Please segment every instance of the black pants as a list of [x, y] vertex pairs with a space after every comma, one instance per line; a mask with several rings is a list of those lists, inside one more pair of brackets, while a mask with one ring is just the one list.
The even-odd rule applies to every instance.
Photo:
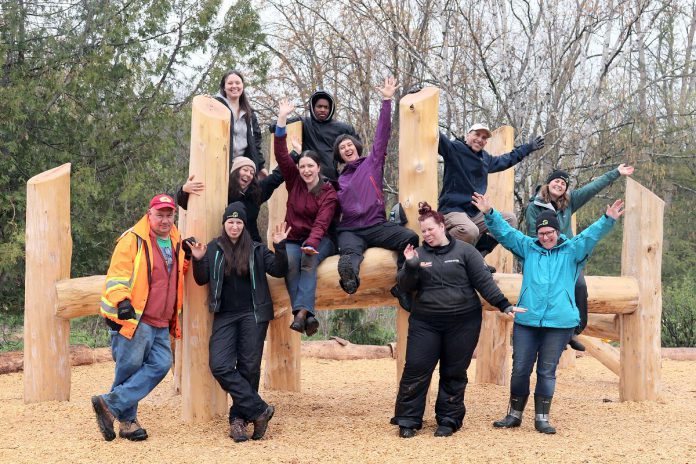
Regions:
[[579, 310], [580, 321], [579, 325], [575, 329], [575, 334], [580, 334], [586, 327], [588, 319], [588, 292], [583, 270], [581, 271], [575, 285], [575, 296], [576, 304]]
[[340, 255], [349, 255], [354, 272], [357, 277], [358, 275], [364, 252], [368, 247], [379, 247], [397, 251], [397, 268], [400, 268], [404, 261], [403, 251], [408, 244], [418, 246], [418, 237], [416, 233], [407, 228], [391, 222], [387, 221], [376, 225], [365, 228], [339, 231], [338, 236], [338, 243]]
[[456, 430], [461, 427], [466, 410], [464, 403], [464, 392], [468, 381], [467, 372], [473, 353], [478, 341], [482, 318], [481, 312], [479, 311], [465, 319], [430, 321], [419, 319], [410, 315], [405, 366], [400, 383], [395, 408], [395, 415], [391, 420], [391, 424], [412, 428], [421, 429], [427, 393], [435, 366], [440, 361], [440, 377], [438, 394], [435, 408], [437, 425], [449, 426]]
[[230, 394], [234, 402], [230, 410], [230, 421], [237, 417], [250, 421], [256, 418], [265, 411], [268, 405], [262, 400], [258, 393], [260, 378], [260, 369], [264, 342], [269, 322], [256, 323], [254, 313], [250, 312], [241, 314], [235, 313], [221, 312], [215, 313], [209, 347], [209, 365], [213, 375], [223, 389]]

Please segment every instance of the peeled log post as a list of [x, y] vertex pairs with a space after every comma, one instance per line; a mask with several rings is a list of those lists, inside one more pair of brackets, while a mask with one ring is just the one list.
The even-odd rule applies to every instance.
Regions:
[[620, 316], [621, 367], [619, 388], [621, 401], [632, 401], [657, 400], [661, 389], [661, 324], [662, 302], [661, 272], [663, 232], [664, 202], [650, 191], [631, 178], [627, 178], [624, 227], [622, 254], [622, 275], [636, 277], [639, 287], [639, 306], [633, 314]]
[[585, 345], [587, 352], [609, 369], [616, 374], [620, 376], [621, 364], [619, 351], [608, 343], [583, 335], [578, 335], [579, 341]]
[[57, 301], [55, 286], [56, 281], [70, 277], [72, 246], [70, 219], [70, 175], [71, 165], [68, 163], [32, 177], [27, 183], [26, 226], [25, 306], [24, 321], [24, 403], [55, 400], [66, 401], [70, 399], [70, 384], [71, 378], [69, 348], [70, 321], [55, 316]]
[[[438, 191], [438, 179], [437, 152], [438, 146], [439, 88], [427, 87], [416, 93], [406, 95], [399, 101], [399, 200], [406, 213], [409, 228], [413, 230], [422, 238], [418, 221], [418, 202], [427, 201], [434, 209], [437, 205]], [[409, 314], [397, 304], [396, 340], [397, 384], [400, 380], [405, 362]], [[361, 272], [361, 278], [364, 279], [365, 274]]]
[[[477, 383], [491, 383], [499, 385], [507, 385], [510, 377], [510, 366], [508, 353], [510, 344], [510, 335], [513, 322], [509, 319], [490, 312], [484, 312], [478, 345], [476, 349], [477, 357], [475, 378]], [[498, 211], [514, 211], [513, 195], [514, 191], [514, 169], [508, 169], [501, 172], [489, 175], [487, 194]], [[494, 131], [488, 143], [489, 151], [492, 155], [500, 155], [512, 150], [514, 146], [514, 129], [509, 126], [503, 126]], [[486, 259], [487, 263], [496, 268], [498, 272], [511, 273], [513, 269], [513, 254], [499, 245]], [[515, 303], [516, 299], [510, 301]]]
[[[228, 188], [230, 112], [225, 106], [209, 96], [196, 96], [192, 103], [191, 140], [189, 173], [205, 183], [205, 191], [200, 195], [190, 195], [185, 228], [188, 235], [195, 236], [198, 241], [205, 243], [220, 234], [222, 214], [226, 205]], [[208, 346], [211, 333], [213, 316], [208, 309], [208, 287], [195, 284], [193, 273], [189, 272], [185, 277], [184, 288], [184, 307], [186, 311], [183, 321], [181, 389], [182, 393], [182, 419], [188, 423], [204, 422], [227, 412], [227, 397], [210, 372]]]
[[[276, 317], [269, 324], [266, 347], [268, 352], [265, 357], [266, 361], [264, 371], [264, 386], [269, 389], [288, 391], [300, 391], [301, 357], [300, 345], [301, 337], [298, 332], [292, 331], [289, 327], [293, 319], [289, 298], [283, 279], [273, 279], [276, 281], [275, 290], [272, 295]], [[286, 188], [283, 184], [273, 194], [268, 203], [269, 216], [268, 221], [267, 242], [272, 246], [272, 231], [274, 226], [284, 221], [288, 194]], [[292, 138], [297, 137], [301, 142], [302, 134], [302, 122], [296, 122], [286, 126], [288, 147], [290, 151]], [[277, 164], [271, 142], [269, 164], [273, 169]], [[317, 292], [318, 297], [324, 290], [324, 286], [316, 286], [322, 290]], [[337, 280], [332, 284], [337, 287]], [[285, 299], [281, 302], [283, 295]]]

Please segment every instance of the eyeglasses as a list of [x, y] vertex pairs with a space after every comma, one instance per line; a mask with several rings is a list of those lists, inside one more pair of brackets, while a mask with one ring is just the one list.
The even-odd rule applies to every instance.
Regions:
[[551, 231], [547, 232], [538, 232], [537, 234], [538, 238], [542, 239], [543, 238], [552, 238], [556, 233], [555, 229]]

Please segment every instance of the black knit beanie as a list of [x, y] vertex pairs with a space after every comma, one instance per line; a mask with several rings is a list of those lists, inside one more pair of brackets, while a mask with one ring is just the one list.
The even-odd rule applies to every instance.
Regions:
[[551, 227], [557, 231], [561, 230], [560, 229], [560, 225], [555, 213], [550, 211], [544, 211], [537, 217], [536, 222], [536, 226], [535, 230], [538, 231], [542, 227]]
[[242, 202], [237, 201], [229, 204], [226, 208], [223, 215], [222, 220], [223, 225], [229, 218], [236, 218], [242, 220], [245, 226], [247, 222], [246, 208]]
[[566, 183], [566, 187], [568, 187], [570, 182], [570, 178], [568, 173], [566, 171], [560, 170], [554, 170], [554, 171], [550, 173], [546, 180], [546, 184], [550, 183], [552, 180], [557, 179], [561, 179]]

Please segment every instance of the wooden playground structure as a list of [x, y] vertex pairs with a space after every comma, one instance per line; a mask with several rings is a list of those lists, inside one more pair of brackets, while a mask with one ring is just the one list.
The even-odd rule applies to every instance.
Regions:
[[[24, 336], [24, 402], [70, 400], [71, 368], [69, 354], [70, 319], [97, 313], [105, 276], [70, 278], [72, 247], [70, 215], [70, 163], [31, 177], [27, 184], [26, 261]], [[661, 330], [661, 266], [664, 202], [647, 189], [628, 177], [625, 196], [626, 205], [620, 277], [587, 276], [590, 318], [582, 339], [589, 353], [618, 376], [621, 401], [657, 400], [661, 386], [660, 334]], [[190, 197], [188, 212], [180, 211], [180, 228], [184, 236], [192, 235], [205, 243], [219, 233], [221, 213], [226, 205], [228, 176], [229, 110], [207, 95], [193, 99], [190, 171], [207, 185], [204, 194]], [[437, 131], [439, 91], [431, 87], [403, 97], [399, 103], [399, 199], [406, 212], [410, 227], [417, 231], [417, 207], [419, 200], [437, 205]], [[206, 421], [227, 411], [227, 399], [208, 369], [208, 344], [213, 316], [207, 311], [207, 288], [198, 286], [188, 274], [185, 283], [183, 339], [176, 343], [174, 377], [182, 396], [182, 419], [189, 423]], [[399, 305], [389, 292], [396, 275], [396, 253], [374, 248], [367, 250], [361, 269], [361, 287], [355, 295], [347, 295], [338, 287], [337, 256], [328, 258], [319, 266], [316, 308], [322, 310], [344, 309]], [[289, 298], [282, 279], [269, 278], [276, 316], [269, 326], [265, 356], [264, 381], [267, 389], [300, 391], [300, 335], [288, 328], [292, 319]], [[510, 336], [512, 322], [484, 302], [484, 317], [478, 349], [475, 382], [507, 385], [510, 377]], [[508, 299], [517, 301], [523, 276], [512, 273], [512, 255], [500, 246], [485, 260], [499, 270], [493, 277]], [[488, 193], [497, 209], [513, 211], [514, 172], [510, 169], [490, 176]], [[403, 368], [409, 313], [397, 308], [397, 381]], [[513, 149], [514, 130], [509, 125], [495, 130], [488, 146], [491, 154], [502, 154]], [[269, 201], [269, 227], [283, 220], [287, 191], [280, 187]], [[300, 122], [288, 126], [288, 135], [301, 135]], [[600, 339], [620, 341], [619, 350]]]

